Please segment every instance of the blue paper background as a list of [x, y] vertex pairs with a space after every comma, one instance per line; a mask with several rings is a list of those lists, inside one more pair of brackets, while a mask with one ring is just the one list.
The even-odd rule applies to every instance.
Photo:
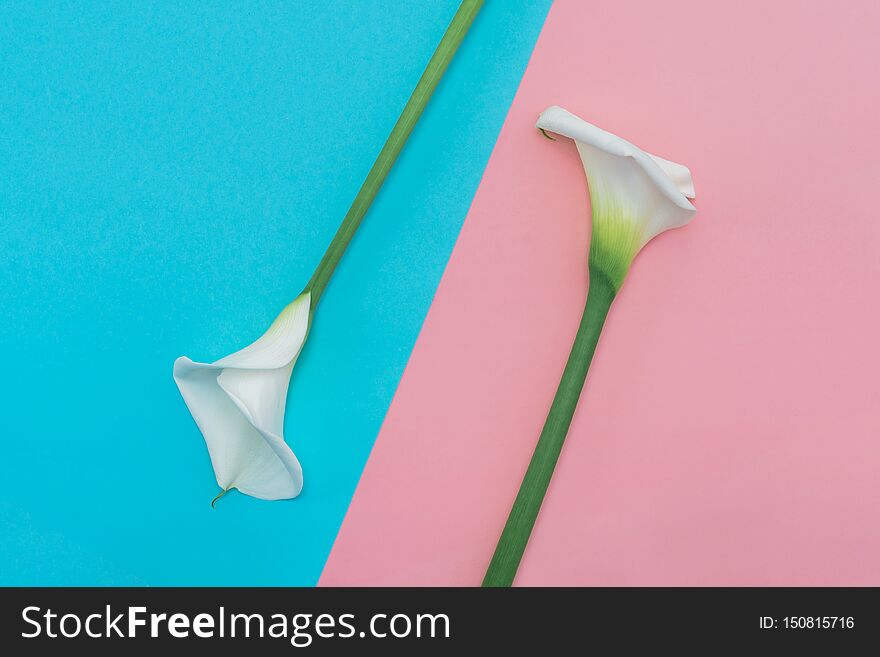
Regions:
[[305, 283], [377, 154], [458, 4], [455, 0], [427, 2], [325, 1], [318, 2], [164, 3], [3, 3], [0, 8], [0, 343], [3, 349], [0, 479], [0, 584], [176, 585], [315, 584], [405, 364], [551, 1], [487, 2], [326, 293], [291, 386], [285, 435], [305, 467], [306, 488], [298, 500], [268, 503], [231, 493], [212, 511], [209, 502], [217, 491], [204, 444], [171, 378], [172, 361], [181, 354], [209, 362], [255, 339]]

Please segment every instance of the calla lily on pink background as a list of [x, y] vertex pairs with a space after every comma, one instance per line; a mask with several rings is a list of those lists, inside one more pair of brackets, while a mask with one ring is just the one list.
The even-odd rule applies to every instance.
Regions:
[[877, 385], [880, 315], [874, 302], [880, 270], [876, 199], [879, 87], [864, 82], [876, 78], [878, 6], [875, 2], [636, 2], [592, 3], [555, 1], [322, 577], [322, 584], [479, 584], [535, 444], [566, 359], [587, 291], [582, 262], [589, 243], [587, 187], [576, 149], [550, 143], [533, 127], [536, 116], [554, 101], [646, 150], [686, 163], [697, 175], [699, 218], [680, 231], [658, 236], [639, 256], [609, 319], [582, 399], [518, 575], [519, 585], [880, 585], [880, 525], [874, 521], [880, 497], [880, 418]]
[[589, 272], [589, 287], [582, 317], [544, 425], [482, 583], [483, 587], [504, 587], [513, 585], [523, 556], [557, 465], [609, 312], [636, 256], [647, 243], [662, 232], [683, 226], [691, 221], [697, 210], [686, 195], [694, 196], [694, 187], [688, 167], [653, 156], [622, 138], [595, 126], [556, 105], [541, 112], [536, 125], [549, 140], [556, 141], [551, 132], [573, 139], [588, 181], [592, 226], [588, 258], [585, 263], [585, 273]]

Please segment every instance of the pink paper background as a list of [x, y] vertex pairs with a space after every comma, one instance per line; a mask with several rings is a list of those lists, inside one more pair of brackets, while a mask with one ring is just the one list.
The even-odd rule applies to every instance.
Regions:
[[531, 127], [542, 108], [557, 103], [657, 154], [685, 163], [694, 171], [699, 212], [691, 226], [658, 237], [639, 257], [611, 313], [569, 436], [517, 580], [519, 585], [880, 585], [880, 210], [880, 85], [878, 80], [880, 4], [873, 2], [738, 1], [592, 2], [558, 0], [552, 9], [321, 580], [324, 585], [479, 585], [539, 432], [574, 335], [585, 295], [588, 210], [585, 179], [572, 143], [546, 141]]

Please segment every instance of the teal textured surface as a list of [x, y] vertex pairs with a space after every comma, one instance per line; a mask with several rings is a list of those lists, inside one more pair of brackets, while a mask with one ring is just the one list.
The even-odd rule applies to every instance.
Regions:
[[210, 362], [252, 341], [300, 290], [315, 267], [459, 3], [386, 3], [349, 1], [221, 4], [114, 3], [106, 5], [52, 6], [5, 3], [0, 9], [0, 249], [0, 342], [4, 349], [0, 523], [0, 584], [309, 585], [316, 582], [419, 330], [547, 11], [550, 1], [487, 2], [330, 284], [292, 379], [285, 432], [305, 471], [305, 490], [295, 501], [265, 502], [230, 493], [211, 510], [216, 488], [204, 443], [171, 378], [171, 364], [180, 354]]

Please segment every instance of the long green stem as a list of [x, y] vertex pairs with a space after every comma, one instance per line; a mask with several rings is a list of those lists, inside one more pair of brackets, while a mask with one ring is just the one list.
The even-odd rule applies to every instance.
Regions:
[[483, 582], [485, 587], [504, 587], [512, 584], [547, 490], [572, 420], [605, 319], [616, 294], [616, 287], [603, 272], [590, 267], [589, 291], [582, 319], [563, 374], [542, 431]]
[[483, 0], [463, 0], [403, 110], [398, 120], [346, 215], [342, 223], [304, 291], [311, 293], [311, 307], [313, 312], [342, 256], [352, 239], [364, 216], [377, 194], [450, 62], [483, 4]]

